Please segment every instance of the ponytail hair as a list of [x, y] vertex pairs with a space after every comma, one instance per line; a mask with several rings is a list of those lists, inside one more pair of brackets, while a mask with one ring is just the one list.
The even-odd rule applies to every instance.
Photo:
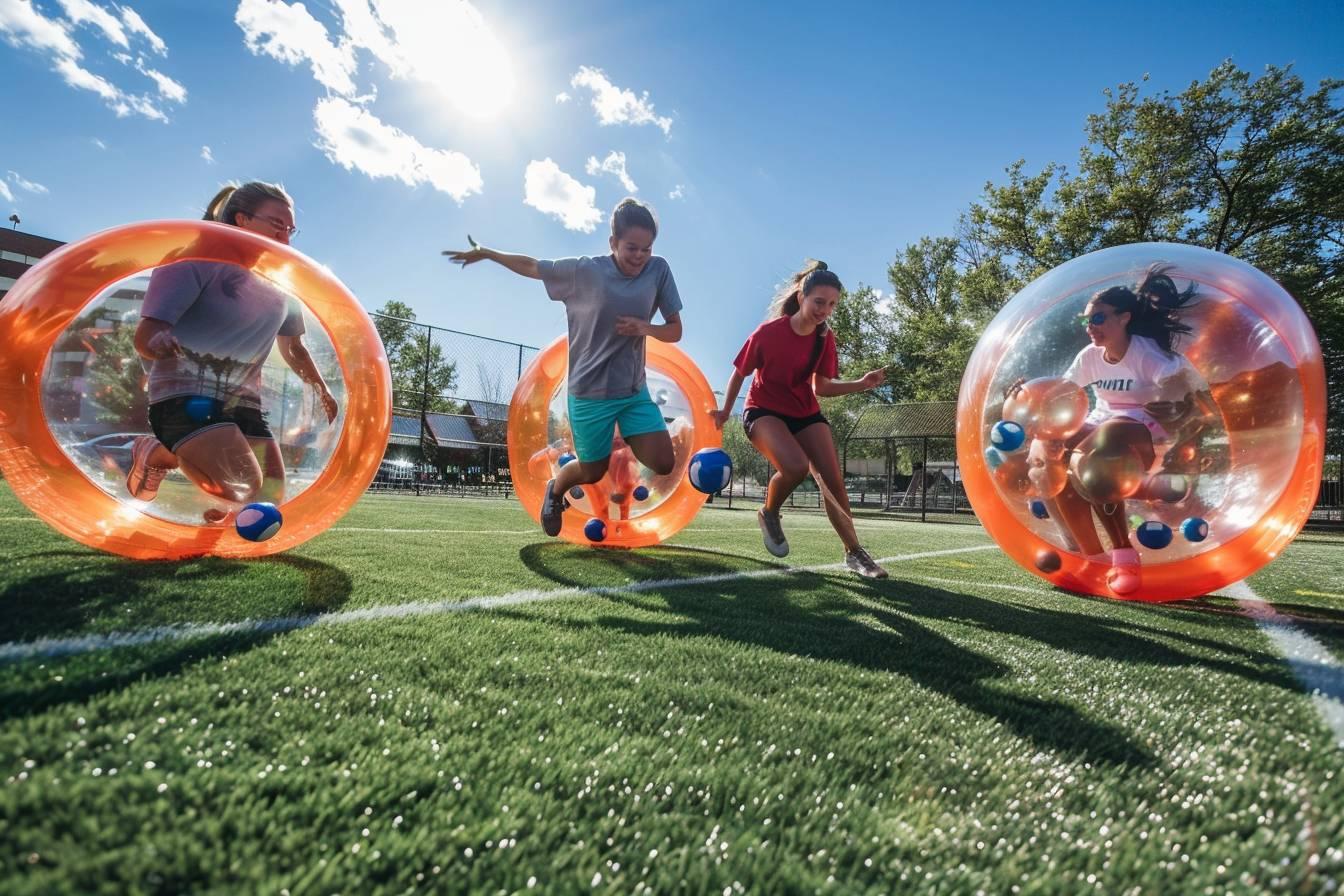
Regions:
[[656, 217], [651, 207], [632, 197], [627, 197], [620, 201], [611, 214], [610, 223], [612, 236], [618, 240], [631, 228], [638, 227], [648, 230], [656, 240], [658, 229]]
[[829, 270], [825, 262], [817, 260], [809, 260], [805, 266], [789, 278], [774, 297], [766, 315], [767, 320], [794, 314], [801, 308], [801, 299], [818, 286], [829, 286], [843, 291], [842, 283], [836, 274]]
[[1095, 294], [1093, 300], [1111, 306], [1118, 312], [1131, 314], [1126, 329], [1128, 334], [1151, 338], [1160, 348], [1169, 353], [1174, 352], [1180, 338], [1192, 332], [1192, 327], [1180, 321], [1180, 312], [1191, 305], [1198, 293], [1193, 281], [1182, 292], [1168, 274], [1171, 266], [1158, 263], [1150, 266], [1143, 278], [1134, 289], [1122, 286], [1111, 287]]
[[278, 200], [293, 208], [293, 201], [281, 185], [252, 181], [240, 185], [230, 182], [220, 189], [207, 205], [202, 220], [220, 222], [236, 227], [236, 214], [240, 212], [251, 216], [267, 200]]

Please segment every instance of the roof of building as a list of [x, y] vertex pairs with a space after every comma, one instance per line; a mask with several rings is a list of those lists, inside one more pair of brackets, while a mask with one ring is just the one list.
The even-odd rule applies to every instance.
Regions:
[[871, 405], [865, 408], [847, 439], [887, 439], [921, 437], [954, 438], [956, 429], [956, 401], [876, 405]]
[[475, 400], [469, 400], [467, 404], [468, 411], [475, 416], [484, 420], [507, 421], [509, 409], [509, 405], [494, 402]]

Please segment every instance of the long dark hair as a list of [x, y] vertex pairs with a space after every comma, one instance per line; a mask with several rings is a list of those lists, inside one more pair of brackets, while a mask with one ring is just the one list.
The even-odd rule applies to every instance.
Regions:
[[841, 281], [835, 273], [829, 270], [825, 262], [817, 260], [809, 260], [807, 264], [787, 280], [773, 299], [767, 313], [767, 320], [785, 316], [790, 316], [798, 311], [801, 306], [801, 299], [818, 286], [830, 286], [842, 291], [843, 287]]
[[1180, 320], [1180, 312], [1191, 305], [1198, 293], [1193, 281], [1182, 292], [1168, 274], [1171, 266], [1158, 263], [1151, 266], [1136, 287], [1114, 286], [1096, 293], [1092, 300], [1110, 306], [1118, 312], [1131, 314], [1126, 330], [1130, 336], [1138, 335], [1153, 339], [1165, 352], [1173, 352], [1180, 338], [1191, 333], [1192, 328]]

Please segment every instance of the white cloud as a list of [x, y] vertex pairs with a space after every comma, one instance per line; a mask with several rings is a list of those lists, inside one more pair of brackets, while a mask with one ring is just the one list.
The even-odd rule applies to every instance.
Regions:
[[161, 95], [166, 99], [179, 103], [185, 102], [187, 95], [186, 88], [178, 82], [154, 69], [146, 67], [143, 57], [136, 59], [135, 65], [138, 70], [155, 82]]
[[99, 138], [90, 138], [93, 145], [100, 150], [106, 151], [107, 147], [106, 143]]
[[668, 134], [672, 125], [672, 118], [656, 116], [646, 90], [641, 97], [627, 89], [619, 88], [612, 84], [601, 70], [583, 65], [571, 80], [571, 86], [588, 88], [592, 93], [592, 104], [601, 125], [622, 124], [642, 125], [654, 124]]
[[61, 23], [46, 18], [36, 11], [29, 0], [4, 0], [0, 5], [0, 29], [4, 34], [7, 42], [16, 47], [27, 47], [56, 56], [78, 59], [81, 55], [79, 47], [70, 37]]
[[0, 179], [0, 198], [2, 198], [8, 202], [15, 202], [15, 196], [4, 181]]
[[668, 194], [668, 198], [674, 200], [682, 199], [684, 196], [684, 186], [681, 184], [677, 184]]
[[201, 147], [200, 156], [203, 160], [210, 164], [214, 164], [215, 160], [210, 146], [205, 145]]
[[595, 206], [596, 189], [583, 184], [561, 170], [549, 157], [542, 161], [533, 160], [528, 164], [525, 174], [525, 204], [558, 218], [567, 229], [591, 233], [602, 220], [602, 214]]
[[51, 66], [69, 86], [98, 94], [119, 118], [136, 114], [155, 120], [167, 121], [167, 117], [149, 97], [125, 92], [106, 78], [91, 71], [83, 64], [84, 51], [72, 34], [72, 28], [85, 23], [92, 25], [98, 34], [116, 46], [126, 47], [130, 44], [122, 25], [104, 9], [86, 0], [60, 0], [70, 21], [46, 17], [35, 8], [30, 0], [0, 0], [0, 33], [11, 46], [30, 49], [48, 58]]
[[59, 0], [67, 17], [74, 25], [91, 24], [100, 30], [109, 41], [124, 48], [129, 48], [129, 42], [121, 21], [106, 10], [86, 0]]
[[39, 183], [29, 181], [13, 170], [8, 170], [8, 179], [13, 182], [16, 186], [28, 192], [41, 195], [50, 193], [48, 188]]
[[572, 99], [569, 93], [562, 91], [556, 95], [555, 100], [557, 104], [563, 104], [568, 102]]
[[612, 150], [603, 161], [599, 162], [596, 157], [588, 157], [585, 171], [590, 175], [597, 175], [601, 173], [611, 173], [619, 179], [626, 190], [631, 193], [638, 192], [638, 188], [628, 174], [626, 168], [626, 157], [624, 153]]
[[123, 23], [130, 32], [140, 35], [151, 47], [157, 53], [162, 56], [167, 54], [167, 49], [163, 40], [154, 32], [148, 26], [136, 11], [128, 6], [123, 6], [119, 8]]
[[317, 145], [331, 160], [349, 170], [358, 169], [372, 178], [389, 177], [412, 186], [425, 183], [451, 196], [460, 203], [469, 195], [481, 192], [483, 186], [479, 168], [463, 153], [425, 147], [410, 135], [381, 121], [368, 111], [342, 98], [328, 97], [318, 102], [314, 115], [319, 139]]
[[241, 0], [235, 15], [235, 22], [243, 32], [247, 48], [256, 55], [268, 55], [291, 66], [308, 62], [316, 80], [331, 91], [344, 96], [353, 96], [356, 92], [353, 76], [356, 70], [354, 54], [348, 42], [338, 46], [329, 39], [326, 27], [309, 13], [302, 3], [288, 4], [274, 0]]

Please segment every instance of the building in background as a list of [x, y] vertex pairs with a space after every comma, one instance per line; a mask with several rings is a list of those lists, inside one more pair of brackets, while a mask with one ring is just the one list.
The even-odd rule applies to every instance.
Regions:
[[0, 230], [0, 301], [11, 288], [18, 278], [41, 258], [63, 245], [63, 242], [11, 229]]

